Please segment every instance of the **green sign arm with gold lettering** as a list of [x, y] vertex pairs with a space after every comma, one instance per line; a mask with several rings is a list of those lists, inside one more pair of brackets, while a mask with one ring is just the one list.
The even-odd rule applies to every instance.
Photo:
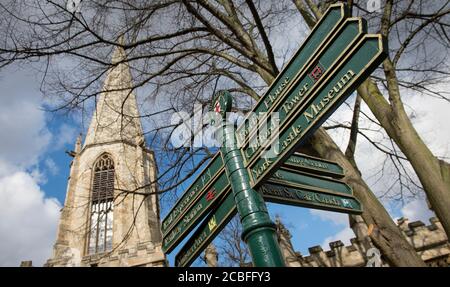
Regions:
[[279, 125], [283, 124], [290, 114], [294, 112], [296, 107], [307, 100], [318, 85], [325, 79], [341, 60], [365, 34], [367, 29], [365, 20], [358, 18], [349, 18], [343, 23], [324, 45], [323, 49], [316, 52], [313, 61], [307, 66], [302, 68], [299, 73], [284, 90], [284, 97], [278, 97], [275, 101], [271, 102], [270, 109], [265, 113], [258, 117], [258, 123], [253, 124], [253, 128], [244, 142], [239, 142], [242, 147], [250, 146], [246, 148], [245, 161], [250, 161], [252, 157], [257, 156], [255, 152], [264, 141], [261, 137], [261, 130], [265, 129], [266, 131], [264, 138], [270, 137], [271, 134], [276, 133], [276, 125], [272, 122], [274, 121], [272, 112], [277, 112]]
[[[189, 193], [185, 193], [181, 200], [186, 199], [190, 200], [187, 204], [181, 205], [175, 205], [178, 209], [176, 214], [174, 209], [170, 214], [175, 214], [175, 219], [171, 221], [166, 220], [162, 222], [172, 222], [163, 234], [163, 250], [167, 253], [171, 252], [176, 246], [210, 211], [215, 206], [217, 206], [217, 201], [227, 193], [230, 189], [230, 184], [223, 168], [214, 168], [214, 166], [223, 166], [223, 162], [221, 157], [212, 159], [212, 164], [208, 165], [209, 170], [220, 170], [217, 174], [205, 173], [209, 182], [204, 183], [200, 181], [201, 185], [197, 189], [189, 188], [187, 192], [192, 192], [192, 195], [188, 197]], [[338, 164], [302, 154], [296, 153], [289, 158], [285, 163], [283, 168], [270, 179], [275, 180], [281, 180], [280, 175], [284, 175], [284, 182], [292, 180], [304, 186], [320, 191], [320, 187], [337, 190], [348, 188], [344, 183], [337, 183], [329, 178], [318, 177], [317, 175], [321, 175], [329, 177], [338, 178], [343, 177], [343, 170]], [[294, 171], [295, 175], [289, 174]], [[315, 184], [315, 186], [310, 185]]]
[[283, 166], [289, 167], [297, 170], [301, 170], [309, 173], [322, 175], [327, 176], [334, 178], [340, 178], [344, 177], [344, 172], [343, 168], [336, 163], [315, 157], [310, 156], [305, 154], [297, 153], [293, 153], [283, 164]]
[[270, 182], [264, 184], [258, 189], [261, 193], [266, 201], [276, 203], [301, 207], [311, 208], [337, 212], [340, 212], [354, 214], [360, 214], [363, 212], [361, 203], [352, 195], [348, 194], [342, 194], [330, 192], [319, 192], [306, 188], [298, 186], [276, 184]]
[[269, 178], [271, 174], [277, 170], [277, 167], [284, 163], [290, 155], [304, 143], [321, 125], [366, 78], [370, 73], [374, 71], [385, 58], [387, 54], [384, 40], [381, 35], [365, 35], [363, 38], [343, 60], [339, 66], [331, 73], [329, 78], [325, 81], [316, 89], [313, 97], [304, 105], [298, 109], [290, 117], [280, 129], [281, 131], [279, 137], [274, 137], [264, 145], [272, 147], [272, 151], [276, 156], [273, 158], [255, 158], [246, 164], [254, 187], [262, 184], [264, 180]]
[[223, 199], [222, 199], [217, 209], [210, 214], [202, 223], [178, 253], [175, 258], [175, 266], [180, 267], [189, 266], [200, 254], [216, 236], [227, 224], [237, 212], [236, 206], [233, 195], [234, 194], [230, 193]]
[[[320, 209], [331, 211], [358, 214], [362, 214], [362, 207], [358, 200], [350, 194], [340, 194], [330, 190], [325, 193], [323, 191], [319, 192], [303, 187], [279, 184], [270, 182], [261, 186], [258, 190], [265, 200], [269, 202], [296, 206], [301, 207]], [[190, 265], [200, 254], [216, 236], [219, 233], [225, 228], [227, 224], [232, 218], [236, 214], [237, 210], [232, 193], [229, 193], [219, 204], [218, 208], [214, 211], [212, 211], [181, 249], [175, 258], [175, 266], [180, 267], [185, 267]]]
[[256, 127], [253, 115], [268, 112], [272, 109], [272, 105], [279, 99], [283, 97], [289, 85], [291, 85], [293, 79], [297, 78], [300, 73], [303, 73], [314, 64], [314, 57], [318, 51], [323, 50], [328, 41], [336, 32], [350, 13], [349, 9], [342, 3], [337, 3], [330, 6], [317, 23], [307, 38], [273, 82], [267, 91], [256, 104], [252, 111], [243, 124], [239, 126], [236, 132], [236, 138], [240, 147], [251, 132], [251, 130]]

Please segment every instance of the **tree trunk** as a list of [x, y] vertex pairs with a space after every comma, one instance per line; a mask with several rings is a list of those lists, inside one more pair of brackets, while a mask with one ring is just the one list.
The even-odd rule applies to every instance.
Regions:
[[404, 267], [409, 266], [425, 266], [425, 264], [415, 250], [406, 240], [400, 229], [396, 225], [388, 213], [361, 177], [359, 173], [334, 142], [324, 129], [320, 128], [310, 140], [311, 146], [322, 158], [338, 162], [345, 169], [345, 176], [343, 180], [352, 187], [355, 196], [360, 200], [363, 205], [364, 211], [362, 216], [367, 225], [373, 224], [375, 228], [370, 236], [374, 244], [379, 248], [383, 255], [385, 260], [392, 266]]
[[[428, 148], [416, 131], [406, 113], [401, 98], [395, 64], [389, 57], [383, 63], [384, 72], [386, 78], [389, 98], [389, 102], [385, 99], [375, 83], [368, 79], [358, 90], [365, 101], [377, 119], [386, 131], [390, 138], [392, 138], [403, 153], [408, 159], [416, 173], [426, 193], [431, 206], [440, 220], [449, 238], [450, 234], [450, 182], [448, 179], [449, 165], [443, 161], [439, 161]], [[388, 39], [393, 8], [393, 0], [388, 0], [385, 4], [384, 11], [381, 22], [381, 34]]]
[[[391, 89], [389, 90], [391, 105], [383, 96], [375, 83], [371, 80], [367, 80], [357, 89], [361, 96], [377, 119], [386, 131], [389, 137], [393, 139], [402, 152], [408, 159], [417, 175], [424, 189], [430, 203], [437, 216], [440, 220], [445, 230], [448, 237], [450, 238], [450, 165], [447, 163], [436, 158], [425, 144], [416, 131], [404, 110], [403, 105], [399, 99], [398, 91]], [[386, 76], [394, 78], [387, 81], [397, 80], [390, 70]], [[385, 64], [387, 69], [390, 69], [389, 60], [385, 60]]]
[[[345, 169], [346, 175], [344, 181], [352, 187], [355, 195], [361, 202], [364, 207], [363, 218], [368, 225], [372, 223], [376, 229], [370, 235], [374, 243], [380, 250], [383, 254], [385, 260], [392, 266], [425, 266], [425, 264], [421, 259], [414, 249], [407, 241], [388, 213], [364, 181], [359, 172], [345, 156], [324, 129], [320, 128], [310, 140], [312, 149], [320, 156], [326, 159], [338, 162]], [[317, 18], [322, 17], [322, 12], [310, 1], [306, 1], [306, 3], [314, 15], [316, 19], [305, 19], [311, 29]], [[313, 17], [305, 12], [305, 5], [301, 5], [301, 0], [293, 0], [303, 17]]]

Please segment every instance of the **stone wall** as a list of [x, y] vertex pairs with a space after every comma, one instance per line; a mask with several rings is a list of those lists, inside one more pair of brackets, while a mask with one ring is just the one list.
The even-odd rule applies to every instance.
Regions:
[[[325, 250], [320, 246], [314, 246], [309, 249], [309, 255], [304, 256], [299, 252], [295, 252], [290, 241], [291, 237], [290, 233], [278, 219], [277, 221], [278, 231], [280, 244], [288, 266], [293, 267], [359, 267], [366, 266], [368, 261], [372, 258], [368, 250], [375, 247], [371, 242], [369, 237], [365, 237], [361, 236], [351, 239], [351, 245], [345, 246], [340, 240], [329, 243], [329, 249]], [[400, 218], [397, 223], [399, 227], [402, 231], [409, 243], [413, 245], [416, 250], [428, 266], [450, 266], [450, 244], [442, 226], [437, 218], [430, 218], [430, 225], [426, 225], [420, 221], [410, 222], [405, 218]], [[381, 266], [389, 266], [381, 257]]]

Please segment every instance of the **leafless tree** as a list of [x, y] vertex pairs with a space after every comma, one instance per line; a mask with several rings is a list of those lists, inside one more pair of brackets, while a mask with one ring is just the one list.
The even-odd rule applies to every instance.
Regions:
[[235, 216], [218, 236], [218, 240], [216, 240], [219, 257], [220, 266], [229, 267], [238, 266], [243, 267], [247, 266], [251, 263], [251, 259], [249, 251], [245, 243], [241, 237], [242, 232], [242, 228], [239, 217]]
[[[407, 159], [412, 166], [434, 210], [442, 222], [447, 233], [450, 234], [450, 226], [448, 210], [445, 206], [450, 205], [450, 184], [448, 177], [449, 164], [433, 154], [420, 137], [414, 128], [405, 110], [405, 103], [408, 93], [415, 92], [449, 101], [449, 93], [440, 89], [436, 89], [436, 84], [448, 80], [448, 36], [445, 30], [449, 24], [450, 5], [448, 1], [437, 1], [429, 6], [429, 2], [419, 1], [398, 1], [386, 0], [376, 13], [367, 10], [366, 1], [348, 1], [357, 14], [363, 15], [370, 20], [371, 28], [380, 33], [389, 40], [390, 54], [383, 64], [383, 74], [379, 76], [374, 76], [359, 87], [358, 92], [388, 135], [392, 144], [392, 152], [389, 156], [398, 172], [400, 185], [398, 195], [403, 198], [405, 184], [401, 181], [405, 179], [409, 183], [413, 183], [414, 188], [419, 187], [405, 167], [403, 160]], [[309, 22], [314, 23], [314, 18], [321, 15], [320, 7], [309, 1], [295, 1], [296, 5], [303, 15], [310, 18]], [[386, 101], [384, 93], [389, 97]], [[443, 53], [435, 52], [442, 49]], [[434, 51], [431, 56], [430, 51]]]
[[[207, 1], [169, 0], [156, 2], [139, 0], [83, 1], [80, 14], [66, 10], [65, 1], [10, 0], [0, 2], [0, 36], [0, 67], [16, 64], [31, 65], [41, 71], [43, 94], [54, 101], [53, 111], [91, 111], [100, 92], [102, 79], [113, 65], [110, 61], [111, 54], [118, 46], [125, 49], [134, 80], [133, 90], [142, 96], [142, 116], [148, 141], [157, 154], [160, 171], [158, 182], [164, 200], [172, 201], [179, 193], [166, 191], [181, 191], [187, 181], [214, 153], [216, 149], [187, 147], [179, 148], [171, 145], [170, 138], [181, 123], [171, 123], [170, 118], [174, 111], [187, 111], [192, 115], [196, 102], [206, 108], [215, 89], [228, 89], [233, 93], [238, 111], [247, 111], [276, 76], [297, 43], [286, 43], [285, 34], [294, 21], [299, 32], [307, 35], [308, 26], [312, 27], [331, 1], [317, 2], [310, 0], [276, 1]], [[383, 13], [370, 13], [364, 9], [364, 1], [349, 1], [355, 13], [367, 17], [371, 28], [379, 31], [390, 40], [390, 57], [383, 65], [383, 71], [379, 71], [357, 90], [376, 118], [366, 117], [382, 126], [394, 144], [390, 149], [366, 137], [376, 148], [385, 152], [397, 167], [407, 160], [411, 163], [434, 208], [444, 225], [450, 217], [441, 207], [450, 197], [445, 189], [446, 163], [436, 158], [420, 140], [403, 108], [400, 87], [448, 100], [448, 94], [434, 90], [430, 86], [448, 75], [447, 61], [439, 52], [432, 59], [428, 50], [434, 48], [447, 51], [448, 1], [427, 6], [425, 1], [388, 1], [382, 5]], [[357, 127], [359, 112], [357, 107], [352, 125], [336, 123], [351, 130], [351, 143], [345, 156], [323, 128], [316, 132], [304, 150], [322, 157], [339, 162], [347, 171], [345, 178], [365, 207], [364, 220], [377, 228], [370, 236], [392, 265], [401, 266], [424, 265], [397, 228], [384, 208], [361, 177], [353, 159], [357, 133], [364, 135], [364, 130]], [[436, 203], [436, 195], [446, 199]], [[118, 40], [122, 35], [126, 36], [124, 43]], [[406, 53], [419, 56], [405, 58]], [[389, 102], [383, 95], [389, 94]]]

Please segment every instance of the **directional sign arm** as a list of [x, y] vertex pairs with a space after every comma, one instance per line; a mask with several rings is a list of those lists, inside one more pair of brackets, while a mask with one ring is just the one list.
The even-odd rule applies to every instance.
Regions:
[[[250, 162], [262, 155], [262, 148], [266, 142], [278, 133], [277, 125], [282, 128], [289, 119], [291, 115], [306, 105], [313, 96], [317, 87], [321, 85], [332, 73], [334, 68], [340, 64], [343, 58], [349, 53], [365, 34], [367, 29], [365, 21], [360, 18], [349, 18], [340, 26], [338, 31], [334, 34], [325, 45], [325, 49], [317, 52], [313, 64], [300, 73], [286, 90], [286, 94], [275, 103], [269, 113], [265, 114], [260, 120], [260, 126], [255, 126], [254, 132], [249, 135], [248, 139], [242, 146], [245, 162]], [[277, 122], [274, 118], [274, 115], [279, 116]], [[272, 116], [272, 112], [277, 113]]]
[[[190, 187], [187, 192], [192, 192], [192, 196], [186, 197], [186, 193], [181, 199], [190, 198], [190, 203], [182, 205], [178, 204], [174, 208], [169, 214], [174, 216], [174, 220], [168, 221], [166, 216], [165, 223], [170, 222], [163, 235], [163, 250], [167, 253], [171, 252], [184, 238], [211, 210], [224, 195], [230, 191], [230, 184], [223, 168], [218, 168], [218, 163], [222, 164], [221, 156], [219, 160], [215, 157], [206, 169], [219, 170], [215, 175], [206, 177], [209, 180], [200, 186], [203, 188], [194, 189]], [[272, 182], [278, 183], [295, 182], [303, 186], [308, 186], [316, 191], [329, 190], [345, 191], [350, 192], [351, 189], [343, 183], [334, 181], [330, 178], [326, 178], [316, 175], [322, 175], [335, 178], [339, 178], [343, 176], [343, 170], [338, 164], [328, 161], [302, 154], [296, 153], [289, 158], [285, 163], [285, 167], [281, 169], [277, 177], [271, 177]], [[198, 180], [194, 182], [202, 182]]]
[[255, 186], [262, 184], [263, 180], [269, 178], [272, 173], [297, 149], [302, 145], [343, 102], [379, 65], [386, 57], [385, 43], [381, 35], [365, 35], [363, 38], [332, 72], [327, 80], [322, 83], [315, 91], [314, 95], [303, 108], [299, 109], [289, 117], [289, 119], [281, 129], [279, 137], [273, 137], [271, 143], [266, 145], [274, 148], [273, 153], [277, 155], [271, 159], [263, 158], [256, 159], [247, 165], [252, 178], [252, 184]]
[[237, 210], [232, 193], [229, 193], [220, 203], [218, 208], [207, 217], [198, 228], [176, 256], [175, 259], [175, 266], [180, 267], [185, 267], [190, 265], [200, 254], [216, 236], [227, 224], [237, 212]]
[[174, 206], [166, 217], [162, 220], [161, 229], [163, 235], [168, 234], [171, 229], [175, 226], [177, 222], [186, 212], [192, 205], [195, 200], [202, 196], [202, 195], [220, 175], [223, 171], [223, 163], [220, 154], [216, 154], [207, 166], [187, 189], [183, 194], [181, 198], [176, 202]]
[[294, 184], [302, 186], [309, 186], [314, 187], [316, 191], [327, 190], [334, 190], [337, 192], [345, 194], [353, 194], [352, 188], [344, 182], [331, 178], [313, 174], [302, 171], [296, 170], [291, 168], [281, 167], [269, 178], [269, 181], [275, 182], [286, 183]]
[[317, 50], [323, 49], [327, 41], [336, 31], [350, 13], [346, 5], [342, 3], [337, 3], [330, 6], [317, 23], [307, 38], [293, 56], [288, 63], [279, 74], [270, 86], [266, 93], [261, 98], [252, 110], [248, 117], [244, 120], [243, 124], [238, 127], [236, 134], [238, 145], [242, 145], [252, 131], [253, 128], [257, 126], [257, 118], [253, 116], [260, 113], [270, 112], [273, 108], [273, 106], [279, 99], [284, 97], [284, 94], [295, 78], [311, 66]]
[[283, 167], [284, 166], [304, 171], [309, 173], [327, 176], [334, 178], [340, 178], [344, 177], [344, 170], [339, 164], [319, 158], [300, 153], [294, 153], [283, 163]]
[[277, 184], [269, 182], [264, 184], [258, 189], [261, 193], [266, 201], [276, 203], [323, 210], [330, 211], [354, 214], [360, 214], [363, 212], [361, 203], [353, 196], [348, 194], [336, 194], [330, 191], [329, 193], [319, 192], [303, 187], [294, 187], [290, 185]]
[[[313, 189], [308, 189], [308, 187], [295, 187], [291, 185], [286, 185], [270, 182], [261, 186], [258, 190], [266, 201], [274, 203], [291, 205], [301, 207], [320, 209], [330, 211], [341, 212], [355, 214], [361, 214], [363, 210], [359, 201], [350, 194], [339, 194], [332, 190], [324, 192], [318, 192]], [[215, 237], [215, 236], [221, 232], [236, 213], [237, 209], [234, 203], [233, 194], [229, 193], [220, 203], [217, 209], [212, 211], [177, 254], [175, 258], [175, 266], [180, 267], [185, 267], [190, 265], [201, 253]]]

